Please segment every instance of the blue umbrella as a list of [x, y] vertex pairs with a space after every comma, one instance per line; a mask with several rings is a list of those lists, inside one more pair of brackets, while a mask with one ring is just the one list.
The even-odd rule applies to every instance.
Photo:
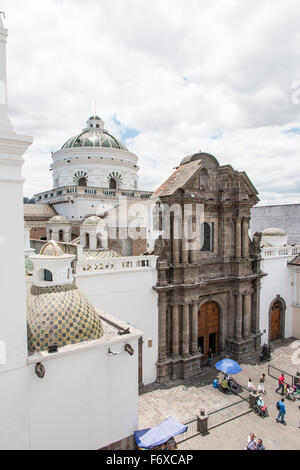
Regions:
[[230, 359], [223, 359], [223, 360], [219, 362], [215, 365], [216, 369], [228, 374], [237, 374], [242, 371], [242, 370], [239, 364], [236, 362]]

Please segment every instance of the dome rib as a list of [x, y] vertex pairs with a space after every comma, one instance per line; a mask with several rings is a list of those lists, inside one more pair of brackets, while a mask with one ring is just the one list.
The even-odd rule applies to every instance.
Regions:
[[76, 136], [69, 139], [62, 147], [62, 149], [73, 148], [90, 147], [94, 147], [115, 148], [121, 150], [127, 150], [126, 146], [123, 144], [116, 138], [106, 131], [102, 129], [87, 129], [82, 132]]

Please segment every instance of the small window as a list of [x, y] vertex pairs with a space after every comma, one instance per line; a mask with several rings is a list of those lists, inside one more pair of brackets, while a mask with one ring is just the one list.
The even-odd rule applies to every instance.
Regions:
[[51, 272], [50, 271], [45, 269], [44, 272], [44, 281], [48, 282], [52, 282], [53, 281], [53, 277]]
[[203, 244], [201, 250], [203, 252], [209, 252], [213, 251], [213, 225], [212, 223], [210, 224], [204, 221], [202, 230]]

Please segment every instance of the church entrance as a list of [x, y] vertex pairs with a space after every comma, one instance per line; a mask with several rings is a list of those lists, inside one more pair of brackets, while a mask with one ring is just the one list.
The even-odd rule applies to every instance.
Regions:
[[271, 341], [273, 341], [280, 338], [281, 326], [281, 303], [280, 301], [276, 301], [273, 305], [271, 311]]
[[198, 315], [198, 345], [200, 349], [202, 354], [207, 355], [209, 349], [211, 349], [214, 354], [219, 352], [219, 345], [220, 323], [220, 313], [218, 305], [214, 302], [208, 302], [201, 306]]

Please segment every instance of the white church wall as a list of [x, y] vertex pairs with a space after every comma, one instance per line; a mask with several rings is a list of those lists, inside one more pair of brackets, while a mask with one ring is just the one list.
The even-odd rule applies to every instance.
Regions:
[[[138, 429], [138, 340], [137, 335], [129, 337], [117, 338], [105, 343], [79, 345], [67, 347], [68, 352], [59, 352], [53, 355], [43, 354], [47, 359], [42, 361], [46, 371], [45, 377], [41, 380], [35, 373], [35, 360], [31, 360], [28, 370], [30, 383], [31, 447], [34, 451], [38, 449], [96, 450], [127, 437]], [[123, 350], [126, 343], [130, 344], [136, 353], [132, 356]], [[114, 352], [122, 352], [118, 355], [107, 356], [109, 346]]]
[[2, 15], [0, 15], [0, 81], [2, 93], [0, 97], [0, 211], [2, 218], [0, 226], [0, 253], [1, 265], [0, 276], [1, 296], [0, 319], [0, 421], [0, 449], [25, 449], [29, 447], [29, 404], [28, 385], [26, 371], [27, 364], [26, 309], [25, 299], [24, 248], [23, 180], [21, 170], [23, 163], [23, 155], [32, 142], [31, 138], [16, 134], [7, 115], [6, 45], [8, 32], [3, 26]]
[[[285, 337], [289, 337], [292, 336], [292, 290], [291, 281], [292, 283], [291, 273], [287, 265], [287, 263], [293, 259], [295, 255], [289, 256], [270, 256], [263, 259], [262, 266], [262, 271], [268, 274], [267, 276], [262, 279], [262, 286], [260, 298], [260, 328], [261, 332], [264, 332], [262, 338], [262, 343], [269, 343], [269, 311], [271, 304], [276, 298], [278, 294], [285, 302], [287, 307], [285, 317]], [[263, 257], [269, 252], [272, 248], [263, 250]]]
[[[156, 380], [156, 365], [158, 353], [158, 321], [157, 294], [153, 289], [157, 282], [157, 272], [155, 267], [135, 269], [131, 268], [120, 271], [109, 270], [106, 272], [93, 271], [89, 273], [78, 272], [78, 264], [77, 266], [76, 282], [79, 288], [88, 298], [95, 307], [108, 312], [119, 319], [144, 332], [143, 337], [144, 342], [143, 347], [143, 381], [145, 385], [152, 383]], [[117, 258], [112, 261], [121, 263], [124, 258]], [[132, 257], [127, 259], [132, 262], [140, 257]], [[97, 264], [97, 260], [93, 259], [91, 266]], [[104, 264], [110, 265], [109, 260], [103, 260]], [[84, 261], [88, 264], [88, 260]]]
[[91, 196], [87, 198], [81, 198], [79, 197], [75, 198], [73, 202], [53, 205], [58, 214], [64, 216], [70, 221], [82, 221], [89, 215], [99, 214], [100, 215], [114, 207], [118, 204], [118, 201], [112, 201], [102, 200], [98, 198], [96, 199]]

